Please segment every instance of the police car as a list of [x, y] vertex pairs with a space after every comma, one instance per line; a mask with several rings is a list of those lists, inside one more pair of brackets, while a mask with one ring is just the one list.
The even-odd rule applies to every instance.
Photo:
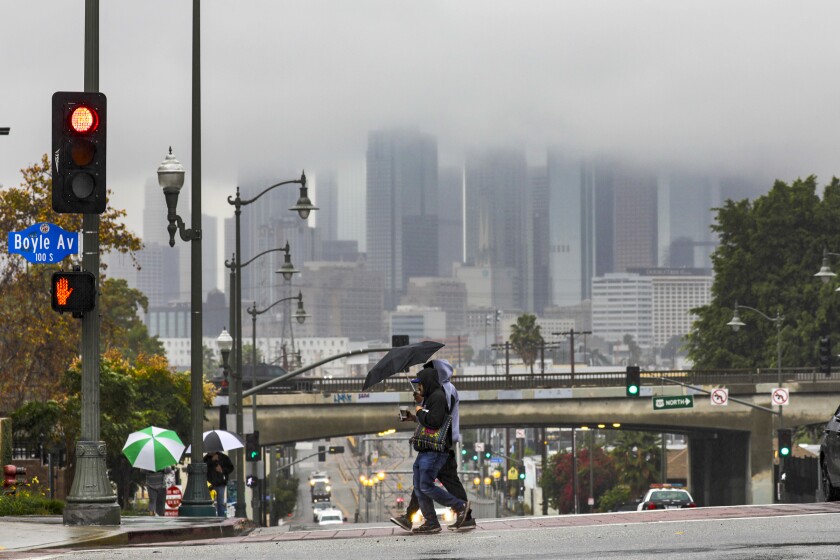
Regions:
[[697, 507], [690, 493], [680, 484], [652, 484], [642, 499], [637, 508], [638, 511], [643, 511], [667, 509], [671, 509], [692, 508]]

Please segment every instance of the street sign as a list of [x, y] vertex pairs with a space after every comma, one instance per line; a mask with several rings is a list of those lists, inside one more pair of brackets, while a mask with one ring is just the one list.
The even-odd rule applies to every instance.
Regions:
[[788, 389], [784, 388], [774, 388], [771, 395], [773, 404], [782, 406], [789, 404], [789, 393]]
[[524, 429], [516, 429], [515, 432], [515, 438], [518, 439], [525, 439], [526, 435], [526, 430]]
[[46, 264], [59, 262], [70, 255], [79, 253], [79, 234], [75, 232], [69, 232], [54, 224], [45, 222], [35, 224], [19, 232], [8, 232], [8, 249], [10, 254], [21, 254], [29, 263]]
[[474, 445], [474, 451], [479, 452], [483, 452], [485, 448], [484, 442], [475, 442]]
[[719, 388], [712, 390], [710, 396], [710, 404], [714, 406], [724, 406], [728, 405], [728, 389], [724, 388]]
[[166, 491], [166, 498], [165, 502], [166, 506], [165, 512], [165, 516], [170, 517], [176, 517], [179, 513], [178, 509], [182, 500], [182, 491], [176, 486], [169, 486]]
[[491, 463], [496, 464], [500, 464], [504, 462], [503, 458], [501, 457], [491, 457], [489, 461]]
[[692, 395], [683, 395], [685, 396], [652, 397], [653, 411], [687, 408], [693, 408], [694, 404], [694, 400]]

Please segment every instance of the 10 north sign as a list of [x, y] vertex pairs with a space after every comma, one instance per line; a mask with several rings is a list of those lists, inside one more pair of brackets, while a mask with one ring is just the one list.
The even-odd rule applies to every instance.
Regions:
[[70, 255], [79, 253], [79, 234], [75, 232], [69, 232], [57, 225], [45, 222], [32, 225], [24, 230], [17, 232], [9, 232], [8, 237], [9, 254], [21, 254], [29, 263], [48, 264], [59, 262]]

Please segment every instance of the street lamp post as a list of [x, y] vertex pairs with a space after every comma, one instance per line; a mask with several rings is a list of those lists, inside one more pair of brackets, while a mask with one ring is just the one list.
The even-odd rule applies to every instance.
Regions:
[[203, 423], [204, 413], [202, 335], [201, 232], [200, 180], [194, 174], [192, 188], [192, 215], [193, 227], [188, 230], [177, 212], [178, 197], [184, 181], [184, 168], [173, 155], [170, 147], [169, 153], [157, 170], [159, 183], [166, 199], [167, 209], [168, 230], [170, 237], [169, 245], [174, 247], [176, 230], [180, 235], [182, 240], [191, 243], [191, 430], [192, 459], [187, 469], [188, 475], [187, 485], [179, 512], [180, 516], [212, 516], [216, 514], [207, 486], [207, 468], [203, 460]]
[[[726, 325], [730, 326], [735, 333], [742, 327], [747, 325], [739, 318], [739, 309], [744, 309], [752, 311], [774, 324], [776, 328], [777, 348], [777, 364], [778, 386], [782, 387], [781, 356], [781, 328], [784, 317], [777, 308], [776, 317], [771, 317], [757, 309], [747, 306], [741, 305], [736, 302], [734, 306], [734, 311], [732, 319]], [[782, 487], [784, 462], [780, 461], [778, 495], [780, 501], [783, 493]], [[779, 423], [778, 429], [783, 429], [783, 405], [780, 404], [778, 413]]]
[[[284, 247], [271, 249], [262, 252], [244, 263], [239, 262], [235, 253], [230, 261], [225, 261], [225, 266], [231, 270], [230, 276], [231, 290], [236, 293], [241, 270], [265, 254], [280, 251], [285, 252], [284, 263], [276, 272], [282, 275], [285, 281], [290, 281], [293, 275], [299, 273], [291, 263], [289, 242], [287, 241]], [[235, 427], [237, 434], [243, 435], [243, 409], [242, 402], [243, 394], [241, 360], [241, 352], [234, 352], [234, 363], [232, 364], [233, 378], [231, 403], [233, 407], [232, 411], [235, 417]], [[238, 305], [234, 303], [234, 297], [230, 297], [230, 310], [231, 321], [234, 331], [233, 338], [235, 344], [241, 347], [241, 331], [241, 313]], [[244, 471], [236, 477], [237, 495], [244, 496], [245, 488]], [[239, 472], [244, 466], [244, 458], [241, 451], [235, 451], [233, 458], [235, 467]], [[244, 504], [237, 500], [235, 507], [235, 516], [243, 518], [246, 516]], [[236, 317], [240, 317], [239, 322]]]
[[[232, 264], [233, 294], [231, 305], [233, 309], [234, 348], [236, 427], [237, 434], [243, 434], [242, 411], [242, 338], [241, 287], [242, 283], [241, 270], [245, 265], [241, 264], [241, 208], [255, 202], [268, 192], [283, 185], [294, 184], [300, 184], [299, 198], [296, 203], [290, 210], [296, 211], [303, 220], [307, 219], [311, 211], [318, 209], [309, 200], [305, 172], [299, 179], [284, 181], [270, 186], [251, 199], [241, 199], [240, 190], [237, 186], [235, 197], [228, 197], [228, 203], [234, 207], [235, 221], [235, 252]], [[237, 476], [237, 496], [244, 496], [245, 490], [244, 472]], [[236, 517], [245, 517], [244, 503], [238, 498], [235, 513]], [[238, 467], [244, 466], [244, 454], [241, 449], [236, 451], [236, 462]]]
[[[256, 366], [257, 362], [256, 339], [256, 319], [258, 315], [265, 313], [281, 302], [289, 301], [294, 299], [298, 301], [298, 306], [294, 316], [300, 324], [303, 324], [308, 316], [303, 306], [302, 294], [300, 291], [298, 295], [279, 299], [263, 310], [257, 310], [256, 306], [256, 302], [246, 311], [252, 316], [252, 387], [256, 387]], [[252, 394], [251, 399], [252, 425], [256, 431], [257, 419], [257, 394]], [[262, 497], [260, 496], [254, 503], [262, 507]], [[254, 519], [262, 519], [262, 516], [255, 514]]]
[[220, 429], [227, 430], [226, 419], [226, 414], [229, 408], [230, 396], [230, 373], [229, 358], [233, 343], [233, 340], [226, 328], [223, 329], [216, 341], [221, 354], [222, 360], [223, 379], [222, 386], [223, 390], [222, 394], [228, 399], [228, 406], [224, 407], [220, 406], [220, 414], [219, 425]]

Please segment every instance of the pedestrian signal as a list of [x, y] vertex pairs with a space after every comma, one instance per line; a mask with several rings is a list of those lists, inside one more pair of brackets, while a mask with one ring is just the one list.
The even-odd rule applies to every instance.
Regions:
[[83, 313], [93, 310], [95, 306], [96, 294], [96, 279], [93, 273], [86, 271], [66, 271], [53, 273], [51, 280], [51, 305], [54, 310], [61, 313], [68, 312], [72, 313], [74, 317], [81, 317]]

